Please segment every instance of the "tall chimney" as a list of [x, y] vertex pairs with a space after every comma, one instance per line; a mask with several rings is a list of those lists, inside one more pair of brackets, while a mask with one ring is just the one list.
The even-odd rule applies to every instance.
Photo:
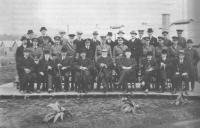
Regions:
[[170, 20], [170, 14], [162, 14], [162, 32], [164, 30], [168, 30], [169, 32]]

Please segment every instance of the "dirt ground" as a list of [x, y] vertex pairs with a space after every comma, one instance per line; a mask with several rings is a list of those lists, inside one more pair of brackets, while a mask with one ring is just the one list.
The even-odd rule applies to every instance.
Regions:
[[16, 68], [15, 64], [11, 64], [13, 65], [9, 65], [1, 67], [0, 68], [0, 85], [5, 84], [3, 83], [13, 82], [15, 79], [17, 72], [16, 73]]
[[[75, 98], [69, 99], [24, 99], [18, 99], [0, 100], [0, 128], [169, 128], [173, 128], [178, 125], [173, 125], [173, 124], [182, 121], [188, 125], [187, 121], [195, 120], [196, 122], [200, 122], [200, 102], [196, 100], [188, 104], [181, 106], [176, 106], [171, 104], [172, 100], [160, 99], [133, 99], [136, 103], [140, 104], [144, 113], [139, 115], [121, 113], [120, 108], [120, 98], [85, 98], [81, 99]], [[49, 110], [46, 106], [50, 103], [54, 103], [59, 100], [59, 103], [71, 112], [74, 118], [69, 119], [64, 117], [64, 121], [53, 124], [52, 123], [48, 124], [43, 122], [43, 118]], [[189, 128], [200, 128], [200, 123], [192, 123]], [[184, 128], [183, 126], [179, 128]]]

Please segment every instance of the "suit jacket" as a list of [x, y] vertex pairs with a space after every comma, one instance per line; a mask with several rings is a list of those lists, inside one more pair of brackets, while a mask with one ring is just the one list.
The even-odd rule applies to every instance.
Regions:
[[29, 48], [33, 47], [33, 43], [32, 39], [27, 39], [27, 48]]
[[169, 39], [164, 39], [164, 44], [166, 47], [170, 47], [172, 44], [171, 40]]
[[148, 58], [144, 58], [142, 64], [142, 71], [144, 72], [150, 68], [153, 68], [154, 71], [158, 69], [158, 66], [156, 61], [155, 58], [152, 58], [149, 62], [149, 60], [146, 59]]
[[81, 58], [77, 58], [79, 59], [75, 59], [74, 64], [73, 62], [74, 68], [78, 71], [80, 71], [79, 67], [80, 69], [80, 66], [87, 67], [89, 71], [93, 69], [94, 68], [94, 64], [93, 61], [87, 58], [84, 59], [84, 60]]
[[81, 51], [83, 46], [84, 46], [85, 41], [82, 39], [78, 40], [80, 39], [76, 39], [75, 38], [74, 43], [76, 47], [76, 53], [79, 53], [79, 55]]
[[150, 39], [150, 45], [154, 45], [152, 46], [156, 47], [158, 46], [157, 38], [156, 38], [152, 36]]
[[99, 71], [101, 69], [100, 64], [102, 63], [106, 64], [108, 68], [107, 69], [111, 70], [113, 67], [113, 62], [111, 57], [107, 57], [105, 58], [101, 56], [101, 57], [98, 58], [96, 62], [96, 66]]
[[94, 44], [90, 43], [89, 48], [90, 49], [86, 48], [86, 47], [85, 43], [84, 43], [81, 49], [86, 51], [86, 58], [88, 58], [92, 60], [96, 59], [95, 58], [95, 53], [96, 49]]
[[16, 51], [15, 57], [16, 61], [17, 66], [18, 64], [22, 59], [24, 56], [24, 49], [23, 45], [22, 45], [18, 47]]
[[24, 74], [25, 73], [24, 69], [27, 68], [31, 70], [31, 72], [34, 72], [34, 60], [30, 57], [27, 58], [27, 59], [23, 57], [20, 62], [19, 64], [19, 68], [18, 68], [20, 72], [20, 73]]
[[116, 62], [119, 67], [124, 67], [122, 66], [128, 67], [132, 67], [132, 69], [135, 69], [136, 65], [136, 60], [133, 58], [127, 59], [129, 58], [123, 57], [121, 58]]
[[[55, 65], [54, 61], [50, 59], [47, 61], [46, 62], [45, 58], [44, 58], [39, 61], [39, 65], [38, 72], [44, 72], [46, 75], [48, 73], [53, 74], [55, 69]], [[52, 68], [52, 70], [48, 70], [48, 66], [51, 66]]]
[[180, 76], [182, 73], [188, 73], [189, 75], [189, 68], [188, 68], [190, 65], [189, 61], [185, 59], [187, 58], [184, 58], [183, 63], [180, 63], [180, 59], [178, 58], [177, 57], [174, 61], [175, 72], [180, 72]]
[[42, 36], [38, 37], [38, 46], [44, 47], [42, 46], [46, 45], [44, 43], [44, 37], [48, 38], [50, 43], [53, 45], [54, 43], [50, 36], [45, 35], [47, 36]]
[[178, 37], [178, 45], [179, 45], [184, 48], [186, 48], [186, 39], [183, 37]]
[[142, 58], [143, 52], [143, 45], [141, 41], [142, 40], [140, 40], [136, 38], [134, 41], [130, 40], [129, 39], [128, 47], [131, 49], [132, 57], [135, 57], [137, 61], [138, 61], [141, 56]]
[[118, 44], [117, 43], [111, 40], [110, 43], [107, 39], [106, 41], [106, 44], [110, 45], [112, 53], [113, 53], [113, 51], [114, 47]]
[[73, 42], [74, 43], [70, 43], [68, 40], [65, 45], [62, 46], [65, 47], [67, 50], [67, 55], [70, 56], [75, 56], [76, 54], [76, 44]]
[[178, 56], [179, 50], [183, 50], [183, 48], [179, 45], [177, 45], [176, 49], [174, 45], [170, 46], [172, 47], [169, 47], [169, 57], [172, 58], [177, 58]]

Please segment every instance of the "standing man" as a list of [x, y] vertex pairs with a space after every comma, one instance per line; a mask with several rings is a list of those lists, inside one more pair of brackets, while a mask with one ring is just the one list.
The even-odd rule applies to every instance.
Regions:
[[76, 56], [79, 56], [82, 49], [83, 46], [84, 48], [84, 40], [82, 38], [82, 34], [84, 34], [80, 31], [77, 32], [77, 37], [74, 41], [74, 43], [76, 46], [76, 54], [79, 54]]
[[172, 45], [169, 49], [169, 57], [172, 59], [178, 58], [179, 50], [182, 50], [183, 49], [182, 46], [181, 47], [178, 43], [178, 37], [174, 36], [172, 38]]
[[47, 28], [45, 27], [41, 27], [40, 29], [41, 35], [42, 36], [38, 37], [38, 45], [42, 47], [45, 45], [44, 38], [48, 38], [49, 41], [52, 45], [53, 43], [53, 39], [52, 41], [51, 37], [46, 34], [47, 30]]
[[113, 41], [112, 38], [113, 35], [112, 32], [108, 32], [107, 35], [107, 37], [106, 44], [110, 45], [112, 53], [113, 53], [113, 50], [114, 46], [118, 45], [116, 44], [117, 43]]
[[150, 45], [154, 45], [152, 46], [156, 47], [158, 46], [157, 37], [156, 39], [153, 35], [153, 29], [152, 28], [148, 28], [147, 32], [148, 34], [149, 39], [150, 37]]
[[93, 34], [92, 42], [95, 46], [96, 47], [98, 45], [100, 45], [100, 40], [99, 42], [98, 37], [99, 33], [96, 31], [95, 31], [91, 34]]
[[16, 67], [19, 79], [19, 83], [21, 87], [22, 86], [23, 76], [23, 72], [24, 71], [20, 70], [20, 65], [22, 60], [24, 56], [24, 49], [28, 48], [27, 47], [27, 40], [26, 36], [22, 36], [20, 40], [22, 41], [22, 42], [21, 46], [18, 47], [16, 51], [15, 57], [16, 63]]
[[189, 63], [190, 61], [190, 67], [188, 67], [189, 69], [189, 80], [191, 83], [191, 91], [193, 91], [195, 83], [195, 82], [197, 79], [197, 64], [199, 60], [199, 56], [197, 51], [193, 48], [193, 41], [190, 39], [188, 39], [187, 42], [187, 48], [185, 49], [185, 53], [186, 59]]
[[144, 30], [138, 30], [139, 38], [141, 41], [144, 37]]
[[168, 39], [168, 33], [170, 32], [166, 31], [163, 31], [162, 34], [164, 38], [164, 45], [168, 47], [169, 47], [173, 44], [172, 43], [170, 39]]
[[134, 30], [130, 32], [131, 35], [131, 39], [129, 40], [128, 47], [130, 48], [131, 52], [131, 57], [136, 59], [137, 65], [138, 67], [139, 65], [139, 61], [143, 54], [143, 46], [141, 42], [141, 40], [136, 38], [137, 35], [136, 30], [135, 32]]
[[[122, 39], [124, 44], [127, 45], [128, 45], [128, 40], [125, 39], [124, 36], [125, 33], [121, 30], [119, 30], [117, 34], [118, 34], [118, 38], [121, 38]], [[117, 42], [119, 41], [117, 40], [115, 40], [116, 44], [119, 44]]]
[[27, 48], [34, 46], [33, 45], [33, 41], [32, 41], [34, 34], [33, 30], [28, 30], [27, 35], [28, 36], [27, 41]]
[[76, 43], [75, 45], [74, 40], [75, 34], [70, 34], [68, 35], [69, 39], [63, 47], [65, 47], [66, 48], [68, 52], [67, 55], [71, 57], [77, 57], [76, 54]]
[[32, 39], [33, 43], [33, 46], [34, 47], [30, 48], [31, 52], [30, 56], [34, 59], [34, 58], [38, 58], [40, 61], [43, 57], [43, 49], [42, 48], [38, 46], [38, 38], [34, 38]]
[[54, 36], [54, 42], [56, 42], [52, 45], [51, 50], [51, 55], [53, 59], [54, 60], [59, 57], [59, 56], [61, 52], [62, 47], [61, 43], [61, 39], [60, 36]]
[[176, 32], [177, 30], [178, 41], [178, 45], [182, 46], [182, 48], [186, 48], [186, 40], [183, 36], [182, 38], [182, 34], [183, 30], [181, 29], [177, 29]]
[[64, 31], [60, 31], [59, 34], [61, 39], [61, 43], [62, 45], [66, 45], [67, 41], [67, 37], [66, 39], [65, 36], [66, 32]]

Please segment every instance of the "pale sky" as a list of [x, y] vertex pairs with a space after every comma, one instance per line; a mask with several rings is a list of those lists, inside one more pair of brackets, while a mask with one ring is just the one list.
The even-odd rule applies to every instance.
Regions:
[[[157, 33], [159, 30], [157, 29], [161, 27], [161, 13], [169, 13], [171, 16], [171, 22], [185, 18], [187, 18], [186, 13], [185, 6], [187, 0], [166, 0], [168, 1], [160, 0], [0, 0], [0, 34], [6, 33], [9, 34], [22, 34], [26, 33], [28, 29], [33, 29], [38, 34], [41, 26], [45, 26], [49, 29], [48, 33], [51, 35], [55, 34], [59, 30], [63, 30], [67, 31], [67, 25], [69, 25], [69, 32], [71, 33], [80, 30], [86, 33], [90, 33], [94, 30], [98, 29], [100, 31], [109, 31], [109, 26], [114, 25], [125, 25], [124, 30], [128, 32], [133, 29], [136, 30], [140, 28], [145, 29], [149, 27], [153, 27]], [[144, 26], [140, 24], [143, 22], [149, 23], [149, 26]], [[96, 24], [98, 24], [98, 28], [96, 28]]]

